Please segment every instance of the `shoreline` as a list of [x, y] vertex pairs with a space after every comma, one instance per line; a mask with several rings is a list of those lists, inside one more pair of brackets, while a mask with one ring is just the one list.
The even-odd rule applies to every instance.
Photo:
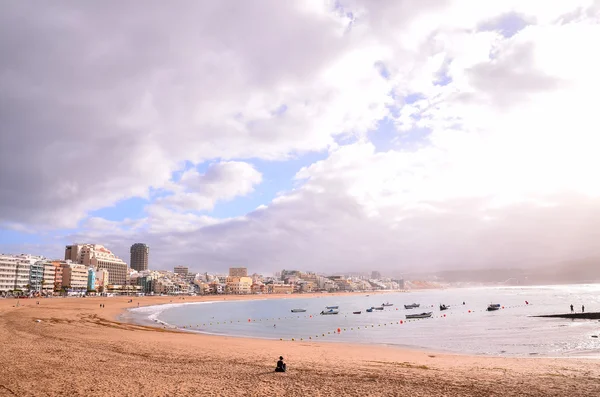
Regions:
[[[319, 342], [281, 341], [192, 333], [124, 323], [115, 320], [121, 313], [139, 302], [141, 307], [172, 303], [169, 297], [115, 297], [111, 298], [63, 298], [41, 299], [21, 300], [21, 307], [14, 307], [16, 300], [0, 300], [0, 337], [6, 343], [0, 344], [0, 353], [10, 365], [0, 366], [0, 395], [39, 396], [135, 395], [159, 396], [172, 395], [272, 395], [276, 396], [337, 395], [397, 395], [407, 393], [417, 396], [477, 396], [519, 395], [538, 396], [557, 395], [586, 396], [600, 394], [600, 370], [595, 359], [530, 357], [524, 358], [486, 357], [418, 351], [397, 347]], [[279, 354], [284, 356], [290, 371], [284, 374], [275, 374], [272, 369]], [[201, 297], [190, 298], [190, 302], [202, 301]]]
[[[285, 341], [295, 341], [292, 339], [283, 339], [276, 337], [267, 337], [239, 334], [230, 334], [200, 330], [188, 329], [159, 320], [141, 319], [135, 320], [134, 314], [127, 318], [128, 314], [138, 309], [166, 306], [179, 307], [185, 305], [225, 302], [235, 302], [251, 300], [267, 300], [267, 298], [260, 299], [258, 295], [246, 300], [243, 296], [237, 296], [236, 299], [223, 300], [213, 299], [189, 302], [173, 302], [127, 308], [122, 311], [114, 320], [135, 325], [140, 325], [158, 329], [167, 329], [174, 332], [180, 332], [186, 334], [234, 338], [280, 342]], [[600, 360], [600, 353], [587, 352], [578, 354], [566, 355], [520, 354], [505, 355], [468, 352], [459, 352], [450, 350], [436, 349], [431, 347], [388, 343], [378, 343], [354, 341], [337, 341], [333, 339], [325, 339], [321, 340], [295, 339], [299, 342], [312, 343], [341, 344], [351, 346], [373, 346], [431, 354], [467, 357], [498, 358], [541, 359], [577, 359]], [[287, 295], [273, 295], [271, 299], [286, 299]], [[297, 296], [297, 298], [305, 298], [310, 299], [319, 298], [319, 294], [315, 296]], [[336, 294], [343, 296], [347, 294]]]

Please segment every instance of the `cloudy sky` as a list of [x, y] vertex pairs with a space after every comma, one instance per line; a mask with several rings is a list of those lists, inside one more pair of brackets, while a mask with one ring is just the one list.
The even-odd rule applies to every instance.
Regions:
[[102, 243], [128, 261], [130, 244], [143, 241], [151, 246], [151, 269], [185, 264], [198, 271], [221, 271], [232, 265], [247, 265], [251, 271], [270, 272], [286, 267], [322, 271], [363, 270], [398, 271], [540, 264], [600, 255], [600, 181], [599, 89], [600, 1], [506, 0], [499, 1], [401, 0], [195, 1], [52, 1], [3, 1], [0, 11], [0, 252], [27, 252], [61, 258], [68, 242]]

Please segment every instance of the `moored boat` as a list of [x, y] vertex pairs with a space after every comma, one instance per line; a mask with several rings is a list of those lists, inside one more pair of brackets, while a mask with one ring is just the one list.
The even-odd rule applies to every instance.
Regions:
[[359, 311], [354, 311], [353, 314], [360, 314], [363, 312]]
[[391, 306], [393, 306], [393, 304], [388, 302], [384, 303], [380, 306], [386, 307]]
[[443, 304], [439, 306], [440, 311], [443, 311], [448, 309], [449, 307]]
[[319, 314], [324, 315], [335, 315], [339, 314], [339, 311], [331, 309], [327, 311], [323, 311]]
[[501, 305], [499, 304], [491, 304], [489, 305], [488, 306], [487, 311], [496, 311], [500, 309]]
[[416, 314], [406, 315], [406, 319], [421, 319], [428, 318], [432, 316], [432, 312], [428, 312], [426, 313]]
[[326, 309], [337, 309], [340, 307], [338, 306], [326, 306]]
[[412, 309], [420, 307], [420, 304], [414, 303], [408, 305], [404, 305], [405, 309]]
[[306, 309], [292, 309], [291, 312], [293, 313], [297, 313], [306, 312]]
[[365, 310], [370, 313], [371, 312], [373, 312], [373, 308], [369, 308]]

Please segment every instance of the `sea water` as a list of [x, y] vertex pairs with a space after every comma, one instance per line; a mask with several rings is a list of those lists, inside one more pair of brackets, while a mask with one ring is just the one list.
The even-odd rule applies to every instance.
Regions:
[[[224, 335], [274, 339], [356, 343], [400, 346], [444, 352], [484, 355], [565, 357], [600, 356], [600, 338], [591, 337], [600, 334], [600, 322], [596, 320], [578, 320], [530, 317], [536, 315], [570, 312], [571, 303], [579, 313], [583, 304], [587, 312], [600, 311], [600, 284], [559, 286], [478, 288], [415, 291], [406, 293], [368, 294], [323, 294], [313, 298], [261, 299], [242, 301], [221, 301], [164, 305], [131, 309], [129, 321], [178, 328], [186, 331]], [[407, 321], [406, 315], [433, 311], [433, 318]], [[339, 306], [339, 315], [319, 315], [327, 306]], [[366, 312], [367, 308], [387, 302], [394, 304], [381, 311]], [[486, 312], [489, 303], [497, 303], [505, 307], [495, 312]], [[408, 310], [402, 305], [420, 303], [420, 308]], [[295, 308], [307, 309], [305, 313], [290, 313]], [[451, 307], [445, 311], [438, 310], [440, 303]]]

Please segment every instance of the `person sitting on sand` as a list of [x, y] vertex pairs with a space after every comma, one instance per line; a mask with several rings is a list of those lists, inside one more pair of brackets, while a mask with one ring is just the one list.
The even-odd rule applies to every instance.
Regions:
[[281, 355], [279, 358], [279, 361], [277, 361], [275, 372], [286, 372], [286, 365], [283, 361], [283, 357]]

